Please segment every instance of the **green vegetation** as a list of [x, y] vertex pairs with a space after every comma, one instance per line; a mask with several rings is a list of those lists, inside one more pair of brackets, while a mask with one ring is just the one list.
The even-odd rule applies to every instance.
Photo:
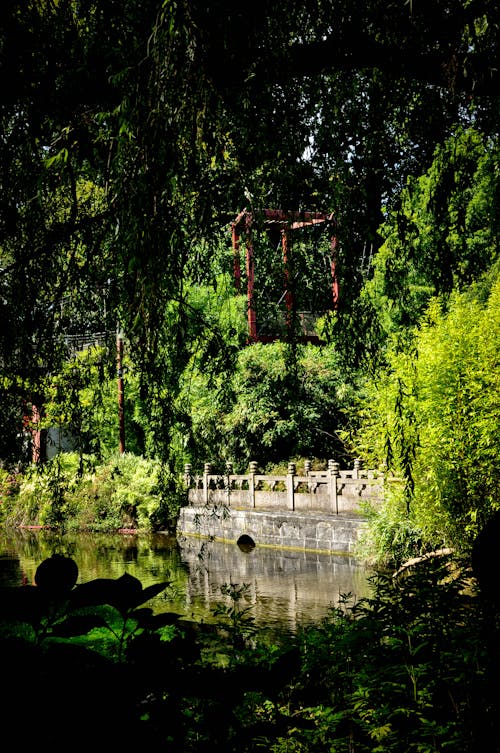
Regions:
[[[401, 548], [404, 537], [409, 537], [403, 549], [405, 556], [419, 553], [413, 547], [453, 546], [467, 553], [479, 531], [498, 508], [499, 369], [496, 355], [500, 339], [499, 319], [498, 236], [493, 209], [485, 209], [486, 215], [476, 228], [476, 237], [482, 239], [480, 257], [490, 256], [483, 273], [481, 259], [477, 259], [478, 271], [471, 282], [471, 269], [451, 285], [451, 291], [446, 293], [432, 277], [440, 266], [434, 260], [424, 272], [425, 253], [416, 256], [414, 262], [400, 257], [409, 244], [397, 243], [390, 235], [375, 261], [374, 277], [365, 285], [364, 295], [378, 308], [381, 330], [385, 330], [383, 356], [372, 379], [367, 379], [360, 428], [356, 436], [358, 453], [376, 466], [383, 462], [404, 480], [398, 495], [390, 494], [380, 516], [372, 516], [379, 535], [373, 537], [372, 555], [383, 559], [391, 549], [391, 535]], [[448, 204], [446, 208], [447, 240], [434, 244], [437, 251], [447, 244], [456, 264], [466, 256], [457, 252], [457, 219], [450, 207], [457, 198], [447, 191]], [[471, 204], [463, 206], [463, 215], [479, 217], [470, 207], [486, 195], [496, 195], [498, 178], [481, 169], [481, 175], [490, 174], [488, 192], [465, 193]], [[426, 216], [430, 229], [429, 209], [437, 197], [419, 194], [413, 202], [412, 223], [420, 221], [419, 214]], [[463, 135], [458, 135], [456, 157], [460, 157]], [[472, 237], [462, 227], [461, 244]], [[486, 159], [482, 150], [478, 163], [483, 167]], [[466, 154], [476, 167], [473, 150]], [[420, 231], [416, 237], [420, 239], [429, 236]], [[443, 163], [439, 152], [436, 161], [442, 167]], [[486, 158], [491, 161], [495, 156], [490, 152]], [[376, 538], [382, 547], [377, 551]]]
[[186, 459], [199, 465], [208, 460], [228, 460], [245, 471], [252, 460], [268, 468], [296, 456], [313, 457], [324, 460], [334, 456], [344, 459], [345, 447], [337, 432], [349, 426], [356, 418], [350, 413], [356, 399], [356, 375], [348, 373], [333, 346], [296, 345], [292, 348], [288, 343], [277, 342], [268, 344], [257, 343], [237, 353], [232, 373], [215, 378], [200, 370], [187, 372], [180, 398], [184, 405], [190, 405], [191, 423]]
[[[358, 553], [374, 562], [398, 565], [406, 558], [448, 545], [465, 553], [498, 506], [499, 429], [497, 352], [499, 345], [498, 222], [492, 198], [498, 193], [497, 148], [471, 129], [458, 131], [436, 154], [429, 172], [401, 192], [399, 211], [393, 210], [380, 232], [387, 239], [373, 259], [373, 273], [365, 281], [357, 301], [361, 312], [372, 313], [362, 362], [346, 357], [336, 331], [338, 312], [323, 320], [324, 345], [303, 345], [293, 340], [246, 347], [243, 299], [235, 295], [228, 273], [222, 271], [228, 251], [219, 245], [214, 260], [214, 285], [185, 284], [185, 299], [191, 314], [184, 334], [193, 347], [190, 357], [167, 368], [176, 370], [175, 387], [159, 386], [153, 401], [143, 382], [145, 375], [128, 339], [124, 358], [125, 418], [128, 454], [117, 459], [117, 414], [114, 351], [104, 346], [89, 348], [64, 361], [59, 371], [38, 380], [44, 395], [44, 415], [38, 427], [70, 434], [79, 456], [59, 453], [46, 467], [28, 468], [23, 475], [11, 474], [13, 485], [3, 482], [8, 498], [1, 515], [5, 521], [107, 530], [123, 527], [172, 530], [180, 502], [179, 480], [185, 461], [200, 469], [204, 461], [230, 462], [243, 471], [252, 459], [270, 470], [292, 459], [311, 458], [322, 464], [331, 456], [347, 466], [357, 455], [374, 468], [384, 467], [402, 483], [390, 483], [382, 508], [369, 511], [370, 530]], [[158, 351], [160, 360], [174, 344]]]
[[[31, 0], [1, 4], [0, 74], [10, 85], [0, 102], [0, 519], [3, 525], [32, 524], [103, 531], [131, 525], [147, 530], [172, 529], [180, 500], [177, 481], [186, 461], [197, 471], [206, 460], [281, 466], [292, 458], [336, 459], [346, 466], [356, 456], [390, 474], [383, 506], [367, 511], [371, 526], [359, 552], [370, 561], [394, 568], [414, 556], [450, 546], [466, 567], [478, 536], [499, 509], [499, 240], [498, 50], [499, 0], [439, 0], [433, 3], [335, 0], [279, 4], [153, 0]], [[278, 659], [263, 664], [277, 684], [255, 679], [245, 661], [224, 675], [195, 662], [190, 641], [129, 633], [119, 649], [127, 663], [76, 651], [76, 646], [12, 635], [2, 656], [19, 655], [4, 710], [26, 730], [25, 690], [18, 678], [25, 673], [35, 678], [30, 691], [32, 729], [48, 729], [52, 748], [71, 732], [75, 709], [83, 709], [78, 728], [89, 747], [95, 740], [85, 728], [89, 715], [109, 746], [151, 743], [168, 750], [375, 751], [467, 751], [499, 749], [492, 695], [498, 619], [480, 598], [465, 598], [461, 575], [450, 579], [431, 564], [421, 574], [377, 583], [372, 601], [336, 614], [299, 644], [299, 670], [284, 680]], [[303, 305], [317, 315], [322, 346], [302, 346], [293, 327], [286, 329], [280, 235], [264, 225], [261, 209], [332, 211], [336, 221], [335, 254], [317, 227], [289, 248], [288, 291], [294, 294], [292, 323]], [[253, 213], [256, 312], [280, 330], [281, 343], [246, 345], [246, 268], [241, 264], [241, 290], [234, 290], [229, 224], [245, 207]], [[126, 454], [118, 456], [116, 331], [125, 333], [124, 362]], [[48, 431], [51, 450], [73, 449], [32, 467], [31, 430]], [[232, 637], [250, 627], [237, 610], [228, 613]], [[335, 306], [327, 305], [333, 260], [340, 293]], [[65, 669], [68, 654], [75, 672], [70, 687]]]
[[[497, 656], [498, 614], [477, 589], [473, 575], [445, 558], [432, 558], [397, 577], [379, 575], [373, 579], [371, 596], [353, 605], [348, 594], [323, 622], [275, 645], [260, 643], [242, 602], [245, 586], [230, 585], [225, 588], [233, 603], [218, 612], [218, 632], [192, 628], [175, 614], [157, 614], [142, 605], [169, 586], [165, 582], [143, 589], [135, 578], [99, 579], [75, 586], [78, 571], [73, 560], [56, 555], [39, 564], [35, 577], [36, 585], [2, 590], [1, 650], [5, 690], [2, 706], [11, 723], [20, 722], [25, 712], [13, 690], [21, 689], [28, 671], [32, 724], [25, 730], [24, 741], [43, 740], [58, 749], [78, 734], [78, 741], [149, 743], [174, 752], [200, 753], [215, 745], [224, 752], [257, 750], [347, 753], [352, 750], [397, 752], [446, 750], [469, 753], [484, 749], [497, 750], [499, 730], [496, 709]], [[76, 707], [86, 723], [76, 733], [71, 709]], [[57, 708], [57, 724], [46, 723]], [[14, 665], [6, 659], [13, 651], [18, 658]]]
[[8, 527], [27, 526], [46, 526], [68, 531], [113, 532], [121, 528], [132, 528], [144, 531], [159, 530], [174, 530], [178, 510], [183, 498], [176, 478], [167, 478], [165, 469], [159, 462], [127, 453], [111, 458], [106, 464], [97, 464], [95, 458], [82, 456], [75, 453], [60, 453], [46, 464], [32, 465], [19, 477], [4, 480], [1, 513], [1, 522]]

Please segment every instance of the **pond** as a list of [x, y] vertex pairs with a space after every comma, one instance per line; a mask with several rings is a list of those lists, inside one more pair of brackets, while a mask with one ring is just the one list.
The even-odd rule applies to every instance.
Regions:
[[243, 607], [248, 607], [259, 629], [269, 629], [273, 632], [294, 632], [301, 626], [319, 622], [343, 595], [350, 593], [354, 601], [368, 595], [370, 572], [351, 556], [259, 547], [245, 549], [233, 544], [198, 539], [193, 537], [176, 537], [163, 534], [94, 534], [74, 533], [61, 535], [45, 530], [19, 530], [6, 532], [0, 528], [0, 586], [32, 584], [38, 564], [55, 552], [74, 558], [79, 570], [78, 584], [97, 578], [118, 578], [126, 572], [140, 580], [143, 586], [169, 580], [169, 588], [145, 605], [153, 608], [155, 612], [176, 612], [185, 619], [201, 622], [215, 622], [214, 611], [217, 604], [228, 604], [228, 598], [222, 594], [221, 587], [230, 584], [247, 585]]

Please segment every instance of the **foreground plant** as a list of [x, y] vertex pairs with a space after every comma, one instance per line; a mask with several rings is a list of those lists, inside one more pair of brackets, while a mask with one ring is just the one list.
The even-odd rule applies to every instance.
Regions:
[[[496, 668], [498, 664], [498, 616], [481, 593], [475, 595], [469, 572], [459, 568], [447, 557], [428, 559], [399, 577], [380, 574], [373, 579], [373, 595], [353, 605], [341, 606], [320, 626], [307, 630], [302, 637], [303, 665], [288, 710], [288, 733], [271, 750], [306, 750], [333, 753], [372, 752], [395, 753], [449, 751], [456, 753], [475, 753], [479, 750], [498, 750], [499, 730], [495, 708]], [[301, 747], [287, 748], [285, 742]]]
[[[500, 611], [475, 563], [480, 589], [469, 570], [452, 560], [451, 553], [426, 559], [396, 575], [382, 573], [373, 578], [371, 595], [354, 604], [347, 593], [323, 623], [309, 626], [279, 647], [262, 645], [246, 615], [244, 585], [230, 584], [223, 589], [230, 602], [219, 611], [220, 623], [214, 630], [222, 643], [217, 650], [231, 659], [222, 666], [199, 650], [212, 627], [183, 622], [178, 616], [153, 614], [141, 605], [167, 587], [165, 583], [143, 589], [138, 581], [125, 575], [113, 581], [103, 579], [76, 586], [77, 569], [72, 561], [55, 555], [37, 569], [36, 585], [2, 594], [0, 658], [4, 672], [2, 708], [8, 721], [21, 725], [29, 698], [31, 724], [23, 732], [23, 740], [34, 744], [41, 737], [53, 748], [75, 733], [74, 719], [77, 714], [79, 741], [89, 745], [96, 738], [110, 746], [145, 743], [172, 753], [200, 753], [215, 749], [229, 753], [269, 750], [275, 753], [471, 753], [500, 751], [496, 690], [500, 659], [499, 649]], [[98, 651], [95, 629], [110, 631], [116, 651]]]

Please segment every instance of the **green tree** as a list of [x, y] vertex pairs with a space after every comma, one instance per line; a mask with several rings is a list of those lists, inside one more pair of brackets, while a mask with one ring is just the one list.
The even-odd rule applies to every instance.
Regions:
[[212, 390], [208, 389], [207, 381], [199, 373], [194, 396], [196, 403], [193, 443], [203, 455], [192, 458], [200, 462], [207, 460], [225, 460], [235, 462], [245, 468], [251, 459], [264, 466], [283, 462], [294, 456], [312, 457], [325, 460], [333, 456], [343, 460], [349, 458], [349, 453], [339, 435], [340, 430], [346, 428], [352, 420], [351, 408], [356, 399], [354, 376], [342, 369], [340, 357], [331, 346], [299, 345], [295, 354], [289, 344], [278, 342], [269, 344], [255, 343], [240, 351], [232, 380], [228, 384], [223, 384], [224, 378]]
[[[0, 365], [8, 380], [4, 403], [39, 392], [39, 380], [57, 371], [67, 356], [59, 312], [61, 299], [70, 294], [79, 329], [105, 297], [104, 330], [114, 332], [117, 322], [126, 332], [138, 373], [141, 399], [151, 418], [154, 440], [150, 451], [167, 456], [176, 417], [174, 406], [182, 372], [192, 355], [189, 297], [185, 282], [196, 284], [210, 280], [215, 236], [244, 205], [335, 210], [340, 223], [338, 268], [343, 292], [332, 335], [352, 361], [363, 353], [366, 317], [358, 316], [356, 306], [364, 275], [359, 269], [364, 247], [376, 251], [382, 204], [389, 204], [410, 173], [421, 174], [430, 162], [435, 145], [443, 142], [458, 121], [471, 122], [484, 134], [494, 133], [497, 83], [498, 3], [472, 0], [465, 7], [450, 0], [419, 6], [372, 1], [361, 6], [334, 0], [325, 4], [289, 2], [279, 9], [266, 3], [240, 9], [223, 0], [210, 7], [198, 2], [113, 2], [62, 0], [57, 3], [30, 1], [2, 4], [1, 79], [11, 84], [0, 104], [0, 232], [3, 328], [0, 337]], [[86, 201], [82, 187], [91, 187]]]
[[[497, 353], [500, 334], [498, 277], [484, 303], [481, 284], [475, 290], [452, 295], [444, 311], [439, 298], [433, 299], [413, 336], [413, 348], [411, 355], [395, 346], [388, 353], [388, 366], [372, 384], [357, 447], [373, 459], [386, 460], [394, 472], [404, 478], [408, 507], [399, 511], [400, 526], [408, 528], [407, 517], [420, 532], [424, 546], [454, 545], [467, 551], [478, 532], [498, 507], [499, 453], [499, 377]], [[393, 517], [399, 502], [389, 500], [382, 516]]]
[[417, 323], [432, 295], [448, 295], [454, 289], [462, 290], [482, 276], [497, 261], [500, 236], [500, 216], [498, 210], [498, 199], [500, 188], [498, 167], [500, 154], [497, 139], [487, 139], [474, 129], [460, 130], [436, 150], [432, 165], [424, 175], [418, 178], [410, 178], [402, 193], [398, 208], [393, 210], [380, 230], [385, 241], [374, 261], [374, 275], [365, 288], [379, 314], [379, 319], [385, 332]]

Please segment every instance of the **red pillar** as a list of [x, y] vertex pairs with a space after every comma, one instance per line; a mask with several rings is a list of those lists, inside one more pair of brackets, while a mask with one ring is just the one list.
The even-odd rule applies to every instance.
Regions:
[[336, 236], [332, 236], [331, 243], [331, 265], [332, 287], [332, 291], [333, 309], [336, 310], [338, 306], [339, 294], [339, 286], [336, 268], [336, 258], [337, 240]]
[[32, 404], [31, 413], [31, 424], [32, 446], [32, 463], [44, 463], [47, 459], [47, 435], [46, 430], [40, 428], [41, 414], [41, 410], [38, 405]]
[[287, 227], [286, 227], [281, 230], [282, 240], [282, 246], [284, 267], [285, 279], [285, 287], [286, 317], [286, 321], [287, 329], [290, 330], [292, 326], [293, 306], [293, 293], [291, 289], [291, 257], [290, 259], [291, 245], [289, 231]]

